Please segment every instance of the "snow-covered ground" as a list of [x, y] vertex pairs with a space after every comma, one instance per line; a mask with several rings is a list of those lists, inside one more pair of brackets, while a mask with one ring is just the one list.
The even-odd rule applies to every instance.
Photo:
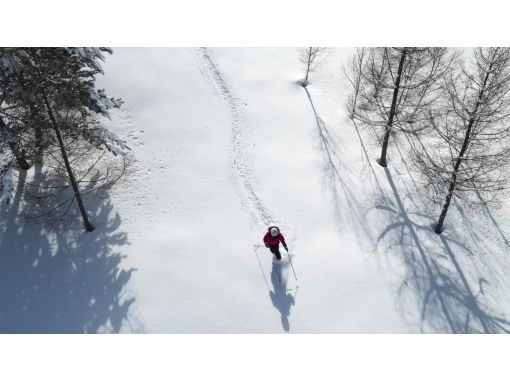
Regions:
[[[510, 209], [469, 211], [460, 205], [450, 210], [443, 235], [435, 235], [430, 227], [440, 210], [426, 201], [406, 160], [407, 139], [390, 146], [390, 166], [385, 170], [375, 163], [379, 149], [345, 117], [344, 104], [347, 88], [341, 67], [353, 49], [330, 49], [328, 58], [312, 76], [307, 92], [298, 83], [304, 71], [298, 60], [299, 48], [127, 49], [120, 48], [104, 64], [105, 74], [99, 81], [113, 96], [124, 98], [125, 104], [106, 124], [129, 143], [137, 160], [134, 171], [113, 193], [111, 200], [85, 199], [97, 229], [91, 233], [72, 231], [55, 235], [36, 226], [25, 226], [13, 216], [22, 204], [18, 198], [0, 216], [0, 331], [60, 332], [239, 333], [281, 333], [503, 332], [510, 329], [510, 282], [505, 275], [510, 269], [508, 238]], [[287, 260], [275, 267], [266, 248], [257, 248], [269, 224], [279, 224], [288, 242], [298, 282]], [[281, 276], [285, 286], [277, 285]]]

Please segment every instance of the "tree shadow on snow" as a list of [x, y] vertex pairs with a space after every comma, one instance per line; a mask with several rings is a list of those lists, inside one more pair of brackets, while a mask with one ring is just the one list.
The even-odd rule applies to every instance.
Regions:
[[271, 280], [274, 291], [269, 290], [269, 295], [273, 305], [281, 313], [281, 321], [283, 329], [287, 332], [290, 331], [289, 317], [291, 308], [295, 303], [295, 295], [288, 293], [287, 287], [288, 263], [281, 261], [283, 262], [273, 263], [271, 274]]
[[[309, 91], [306, 87], [304, 88], [314, 114], [321, 151], [323, 158], [323, 173], [332, 194], [335, 215], [340, 225], [344, 228], [354, 229], [358, 235], [367, 235], [371, 233], [366, 227], [366, 205], [362, 202], [357, 194], [357, 185], [360, 181], [361, 172], [354, 173], [352, 168], [353, 160], [348, 157], [341, 157], [342, 150], [338, 141], [331, 132], [328, 126], [320, 116], [313, 102]], [[370, 175], [367, 179], [371, 181]], [[370, 161], [366, 161], [370, 166]], [[350, 166], [346, 165], [347, 161]], [[342, 201], [346, 202], [344, 205]]]
[[26, 173], [20, 173], [16, 195], [9, 206], [2, 205], [0, 227], [0, 333], [88, 333], [129, 331], [131, 326], [130, 309], [135, 300], [134, 296], [130, 298], [124, 289], [129, 280], [134, 269], [121, 269], [120, 265], [123, 257], [114, 249], [128, 243], [126, 233], [119, 231], [121, 220], [118, 214], [112, 215], [113, 207], [109, 201], [87, 197], [86, 204], [89, 214], [96, 227], [93, 232], [86, 233], [80, 228], [56, 232], [52, 232], [40, 224], [24, 223], [19, 214]]
[[[480, 192], [476, 191], [475, 193], [481, 206], [484, 215], [490, 222], [493, 225], [504, 244], [503, 250], [507, 252], [510, 250], [510, 241], [494, 216], [490, 206], [487, 203]], [[455, 197], [453, 199], [455, 206], [463, 220], [463, 222], [469, 230], [470, 234], [477, 238], [478, 238], [476, 228], [474, 227], [470, 217]], [[420, 151], [427, 155], [427, 147], [423, 144], [419, 138], [413, 139], [405, 133], [405, 135], [409, 148], [417, 154], [418, 150], [415, 144], [419, 144]], [[398, 145], [397, 146], [401, 159], [405, 162], [404, 156]], [[411, 172], [406, 164], [407, 171], [413, 180], [416, 188], [416, 182], [412, 176]]]
[[[478, 278], [478, 289], [475, 293], [451, 246], [453, 246], [464, 255], [474, 256], [475, 254], [467, 244], [458, 237], [453, 229], [438, 236], [430, 229], [435, 219], [425, 211], [408, 211], [405, 203], [415, 210], [420, 208], [408, 191], [405, 197], [401, 198], [389, 169], [385, 168], [385, 174], [391, 190], [391, 196], [382, 194], [376, 203], [374, 209], [378, 210], [378, 218], [382, 217], [386, 224], [377, 240], [377, 246], [386, 243], [386, 252], [394, 251], [400, 255], [406, 274], [399, 290], [399, 298], [404, 313], [413, 309], [415, 304], [419, 305], [422, 331], [429, 330], [436, 332], [469, 333], [491, 333], [510, 332], [510, 323], [484, 303], [484, 293], [482, 285], [488, 282], [482, 277]], [[418, 235], [429, 234], [428, 239], [422, 240]], [[406, 303], [412, 301], [411, 306]]]

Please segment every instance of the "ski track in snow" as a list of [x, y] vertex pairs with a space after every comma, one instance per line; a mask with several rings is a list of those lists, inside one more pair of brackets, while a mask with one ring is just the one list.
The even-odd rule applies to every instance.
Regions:
[[237, 180], [239, 187], [239, 193], [243, 207], [248, 209], [253, 220], [257, 225], [266, 226], [273, 224], [281, 224], [272, 215], [262, 202], [255, 192], [251, 176], [251, 169], [249, 165], [246, 151], [247, 145], [244, 140], [243, 130], [242, 126], [245, 121], [242, 110], [244, 104], [241, 100], [233, 91], [230, 85], [222, 74], [211, 50], [207, 48], [198, 48], [194, 50], [199, 66], [199, 68], [204, 78], [210, 82], [216, 95], [222, 98], [230, 114], [232, 131], [232, 165], [236, 173]]

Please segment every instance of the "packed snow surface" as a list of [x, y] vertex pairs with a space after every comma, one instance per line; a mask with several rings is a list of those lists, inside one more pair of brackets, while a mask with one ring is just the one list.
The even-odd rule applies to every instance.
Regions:
[[[76, 230], [54, 233], [38, 225], [25, 225], [16, 214], [24, 202], [18, 197], [2, 210], [0, 245], [0, 331], [26, 332], [303, 333], [506, 332], [509, 328], [509, 303], [508, 208], [467, 210], [462, 204], [453, 205], [447, 217], [445, 232], [438, 237], [430, 228], [441, 209], [424, 198], [417, 177], [406, 158], [409, 141], [404, 137], [390, 143], [388, 169], [376, 164], [379, 149], [364, 130], [358, 130], [346, 116], [344, 106], [348, 88], [342, 69], [353, 49], [330, 49], [326, 61], [311, 75], [307, 90], [298, 84], [304, 75], [297, 48], [258, 48], [132, 49], [118, 48], [104, 64], [105, 76], [98, 79], [111, 95], [126, 101], [105, 126], [125, 140], [137, 159], [133, 170], [113, 192], [110, 199], [84, 198], [97, 229], [91, 233]], [[285, 252], [283, 262], [274, 264], [270, 252], [260, 244], [268, 226], [279, 225], [289, 245], [293, 266]]]

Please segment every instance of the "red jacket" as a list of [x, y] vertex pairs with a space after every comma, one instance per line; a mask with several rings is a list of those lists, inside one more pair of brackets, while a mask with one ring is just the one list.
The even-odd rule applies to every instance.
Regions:
[[275, 238], [271, 235], [270, 230], [275, 227], [274, 226], [270, 226], [272, 227], [269, 227], [267, 232], [264, 237], [263, 240], [266, 245], [273, 246], [277, 245], [281, 242], [284, 247], [286, 247], [286, 244], [284, 236], [281, 233], [277, 226], [276, 228], [278, 229], [278, 234]]

